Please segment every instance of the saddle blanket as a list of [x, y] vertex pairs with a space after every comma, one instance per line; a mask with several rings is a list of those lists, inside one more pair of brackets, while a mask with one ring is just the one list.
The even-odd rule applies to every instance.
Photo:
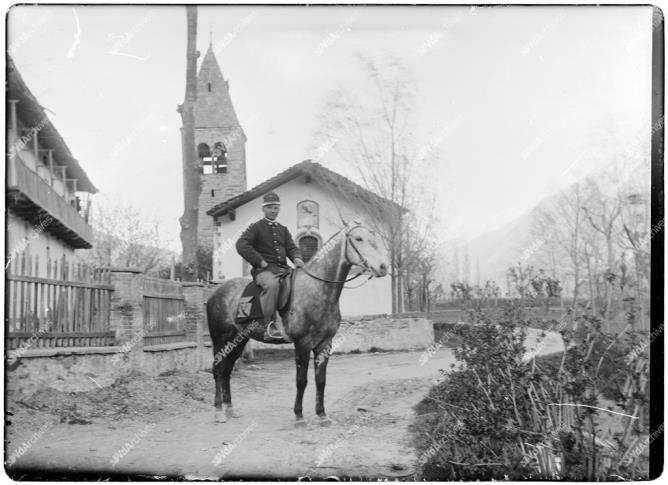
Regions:
[[[244, 290], [238, 304], [235, 316], [235, 324], [241, 324], [256, 320], [263, 321], [263, 313], [261, 305], [260, 296], [263, 289], [252, 280]], [[290, 298], [292, 272], [289, 271], [280, 277], [280, 290], [277, 305], [279, 312], [287, 310]]]
[[262, 288], [253, 281], [247, 285], [243, 292], [238, 305], [235, 318], [235, 323], [240, 324], [247, 323], [253, 320], [263, 320], [263, 312], [261, 307], [260, 296]]

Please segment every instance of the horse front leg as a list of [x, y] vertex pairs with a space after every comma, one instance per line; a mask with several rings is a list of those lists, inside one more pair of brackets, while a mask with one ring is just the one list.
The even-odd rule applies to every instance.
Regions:
[[327, 426], [331, 425], [331, 419], [326, 415], [324, 403], [324, 397], [326, 382], [326, 371], [330, 353], [331, 351], [331, 340], [314, 349], [314, 370], [316, 386], [316, 402], [315, 411], [320, 420], [320, 426]]
[[304, 391], [307, 385], [307, 376], [310, 357], [310, 350], [295, 343], [296, 380], [297, 392], [294, 407], [294, 411], [296, 418], [295, 426], [306, 426], [306, 422], [303, 417], [302, 407]]

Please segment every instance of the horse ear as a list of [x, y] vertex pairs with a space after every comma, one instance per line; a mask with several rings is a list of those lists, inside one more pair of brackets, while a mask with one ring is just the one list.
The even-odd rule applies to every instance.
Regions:
[[339, 216], [343, 225], [343, 226], [347, 226], [348, 224], [345, 220], [338, 205], [337, 204], [336, 208]]

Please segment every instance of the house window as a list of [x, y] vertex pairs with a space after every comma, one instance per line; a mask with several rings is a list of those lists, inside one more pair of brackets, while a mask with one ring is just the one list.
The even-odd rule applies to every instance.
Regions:
[[211, 92], [211, 83], [209, 82], [207, 86], [208, 88], [208, 92]]
[[298, 202], [297, 207], [297, 227], [319, 228], [319, 207], [316, 202], [309, 200]]
[[307, 262], [315, 255], [318, 250], [320, 246], [320, 242], [318, 238], [312, 235], [304, 235], [299, 238], [298, 243], [304, 261]]

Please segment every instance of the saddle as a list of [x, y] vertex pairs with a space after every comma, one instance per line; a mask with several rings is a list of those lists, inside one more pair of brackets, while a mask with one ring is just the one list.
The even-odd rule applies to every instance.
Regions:
[[[238, 304], [235, 315], [235, 324], [241, 324], [248, 323], [255, 320], [263, 321], [264, 315], [261, 305], [260, 298], [262, 288], [253, 280], [245, 287]], [[279, 275], [279, 292], [278, 301], [276, 307], [281, 316], [289, 309], [291, 298], [292, 280], [295, 272], [289, 267], [283, 274]]]

